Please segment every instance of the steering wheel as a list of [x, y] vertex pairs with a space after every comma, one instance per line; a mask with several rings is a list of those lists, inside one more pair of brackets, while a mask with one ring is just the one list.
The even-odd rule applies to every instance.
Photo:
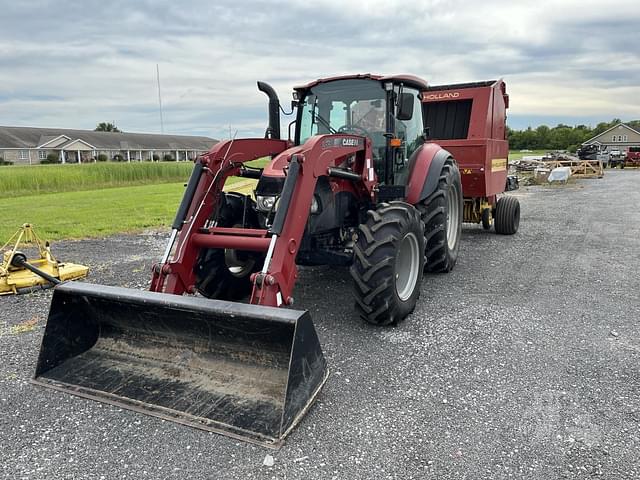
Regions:
[[338, 130], [339, 133], [352, 133], [370, 138], [372, 138], [372, 135], [369, 131], [362, 127], [357, 125], [342, 125]]

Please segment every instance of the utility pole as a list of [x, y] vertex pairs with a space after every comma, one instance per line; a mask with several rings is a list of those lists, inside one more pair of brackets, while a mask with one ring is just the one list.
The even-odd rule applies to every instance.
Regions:
[[159, 65], [157, 64], [156, 63], [157, 77], [158, 96], [159, 106], [160, 119], [161, 129], [161, 133], [164, 134], [164, 130], [163, 113], [162, 108], [161, 91], [160, 84]]

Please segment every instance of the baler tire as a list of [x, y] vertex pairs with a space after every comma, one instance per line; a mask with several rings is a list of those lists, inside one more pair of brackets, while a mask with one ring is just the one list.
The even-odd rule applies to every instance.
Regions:
[[498, 201], [496, 205], [495, 228], [496, 233], [504, 235], [512, 235], [518, 232], [520, 216], [520, 205], [518, 199], [512, 196], [503, 196]]
[[354, 246], [354, 259], [350, 271], [353, 280], [356, 308], [361, 318], [374, 325], [383, 325], [396, 324], [408, 316], [414, 309], [419, 296], [424, 263], [424, 229], [420, 214], [414, 206], [398, 201], [394, 201], [387, 203], [381, 203], [376, 210], [369, 210], [367, 221], [359, 227], [358, 238]]
[[493, 224], [492, 212], [490, 208], [485, 208], [482, 212], [481, 220], [482, 226], [484, 230], [490, 230]]
[[[240, 269], [237, 273], [232, 272], [227, 262], [227, 255], [238, 255], [238, 252], [227, 252], [223, 249], [204, 249], [200, 252], [195, 266], [196, 280], [196, 288], [199, 293], [207, 298], [223, 300], [241, 300], [250, 294], [252, 290], [252, 284], [250, 278], [251, 274], [260, 269], [263, 255], [253, 252], [240, 252], [241, 256], [246, 256], [249, 267], [245, 270]], [[229, 201], [221, 210], [217, 225], [221, 227], [229, 227], [242, 226], [243, 216], [246, 223], [249, 212], [253, 212], [253, 201], [248, 197], [251, 207], [247, 208], [247, 212], [243, 212], [243, 206], [238, 203], [237, 199], [243, 196], [234, 192], [224, 193], [226, 197], [237, 201]], [[258, 228], [257, 220], [249, 221], [248, 227]]]
[[[452, 270], [457, 260], [461, 234], [463, 215], [463, 201], [461, 179], [460, 173], [456, 163], [452, 158], [448, 158], [444, 164], [440, 174], [438, 186], [434, 192], [421, 202], [417, 206], [424, 224], [425, 248], [425, 272], [448, 272]], [[452, 188], [458, 200], [457, 211], [457, 224], [455, 228], [453, 246], [448, 238], [447, 221], [453, 207], [448, 202]]]

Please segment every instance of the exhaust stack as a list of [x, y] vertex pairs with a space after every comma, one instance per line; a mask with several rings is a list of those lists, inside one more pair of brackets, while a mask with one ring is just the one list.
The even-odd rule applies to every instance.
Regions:
[[258, 89], [266, 94], [269, 99], [269, 124], [265, 134], [265, 138], [276, 139], [280, 139], [280, 118], [279, 113], [280, 105], [278, 96], [274, 89], [267, 83], [258, 81], [257, 83]]

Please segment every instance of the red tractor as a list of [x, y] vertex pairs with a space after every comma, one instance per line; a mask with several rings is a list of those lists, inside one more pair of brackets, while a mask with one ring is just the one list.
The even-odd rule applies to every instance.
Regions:
[[[413, 311], [420, 293], [423, 272], [449, 272], [457, 259], [463, 219], [490, 227], [494, 222], [497, 233], [514, 234], [519, 226], [519, 207], [515, 197], [496, 197], [508, 187], [505, 130], [506, 91], [503, 81], [435, 87], [414, 76], [379, 76], [367, 74], [322, 79], [294, 88], [295, 132], [288, 140], [281, 139], [278, 97], [269, 85], [259, 82], [257, 87], [269, 96], [269, 125], [264, 139], [235, 139], [221, 142], [198, 158], [173, 224], [171, 237], [161, 262], [154, 267], [150, 293], [74, 283], [56, 287], [34, 382], [181, 422], [270, 445], [278, 444], [302, 416], [327, 378], [326, 364], [308, 312], [271, 307], [292, 306], [299, 265], [350, 265], [357, 311], [364, 320], [377, 325], [396, 324]], [[236, 176], [258, 179], [255, 196], [223, 191], [226, 179]], [[263, 168], [253, 168], [246, 163], [266, 156], [272, 160]]]

